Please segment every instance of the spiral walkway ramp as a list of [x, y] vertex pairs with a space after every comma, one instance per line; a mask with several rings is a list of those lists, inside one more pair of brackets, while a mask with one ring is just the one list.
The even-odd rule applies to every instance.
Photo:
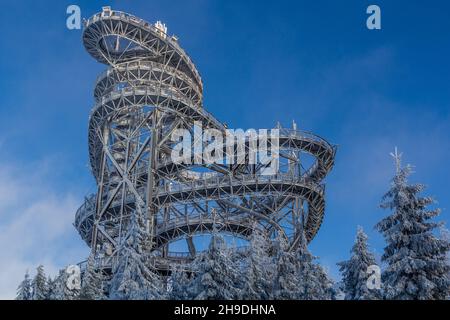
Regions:
[[[123, 239], [131, 216], [137, 214], [144, 218], [153, 242], [153, 250], [158, 259], [158, 268], [167, 269], [173, 264], [192, 259], [198, 253], [193, 237], [216, 230], [243, 239], [248, 239], [254, 229], [259, 228], [272, 237], [281, 234], [287, 238], [291, 248], [296, 248], [303, 230], [309, 242], [315, 237], [323, 220], [325, 207], [323, 179], [333, 167], [336, 147], [316, 135], [299, 130], [278, 127], [278, 140], [268, 139], [269, 145], [278, 144], [278, 170], [269, 175], [262, 173], [266, 166], [247, 162], [235, 164], [208, 164], [192, 160], [186, 164], [173, 161], [171, 155], [176, 144], [170, 139], [175, 130], [185, 129], [192, 133], [199, 122], [203, 129], [213, 129], [225, 135], [228, 128], [203, 107], [203, 85], [200, 75], [191, 59], [180, 46], [176, 37], [167, 35], [167, 29], [159, 22], [154, 25], [132, 15], [105, 7], [102, 11], [84, 22], [83, 42], [88, 54], [108, 68], [97, 79], [94, 91], [95, 102], [90, 116], [88, 133], [90, 165], [98, 186], [97, 193], [86, 197], [85, 201], [76, 213], [75, 226], [84, 240], [93, 250], [102, 252], [103, 258], [111, 263]], [[218, 147], [228, 156], [236, 157], [238, 152], [237, 142], [231, 146], [224, 144]], [[185, 240], [188, 252], [178, 253], [171, 250], [171, 244]], [[246, 136], [244, 146], [246, 152], [251, 144], [251, 138]]]

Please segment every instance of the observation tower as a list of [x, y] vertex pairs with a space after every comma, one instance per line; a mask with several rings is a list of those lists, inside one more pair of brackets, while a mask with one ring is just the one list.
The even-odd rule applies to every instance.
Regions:
[[[196, 247], [195, 237], [215, 231], [246, 240], [255, 228], [259, 228], [271, 237], [282, 235], [288, 240], [290, 250], [298, 245], [303, 229], [308, 242], [314, 238], [322, 223], [325, 207], [323, 180], [333, 166], [336, 147], [314, 134], [298, 130], [279, 127], [279, 169], [271, 175], [263, 174], [264, 165], [246, 164], [186, 164], [173, 162], [171, 155], [175, 144], [170, 137], [176, 129], [194, 130], [194, 123], [201, 122], [203, 130], [210, 128], [225, 133], [227, 127], [204, 108], [203, 101], [203, 84], [199, 73], [191, 59], [181, 47], [176, 36], [168, 36], [166, 26], [159, 22], [152, 24], [132, 15], [105, 7], [102, 11], [84, 22], [83, 43], [88, 53], [107, 68], [96, 80], [94, 92], [95, 103], [90, 114], [88, 134], [90, 165], [97, 184], [97, 193], [88, 196], [76, 213], [75, 225], [83, 240], [96, 252], [101, 252], [103, 266], [112, 265], [133, 215], [137, 215], [145, 221], [152, 244], [151, 250], [161, 271], [169, 270], [172, 265], [188, 262], [202, 250]], [[182, 241], [186, 249], [184, 253], [176, 249]], [[237, 146], [231, 146], [232, 155], [237, 154]], [[230, 153], [224, 144], [223, 151]], [[245, 149], [250, 144], [246, 140]]]

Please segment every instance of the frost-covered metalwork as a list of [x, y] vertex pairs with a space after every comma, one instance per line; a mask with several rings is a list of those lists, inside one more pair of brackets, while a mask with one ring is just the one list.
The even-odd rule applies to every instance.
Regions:
[[[291, 249], [297, 245], [303, 228], [309, 242], [318, 231], [322, 222], [325, 208], [323, 180], [333, 165], [336, 148], [320, 137], [300, 130], [280, 128], [279, 143], [280, 168], [275, 175], [261, 175], [262, 166], [246, 164], [222, 165], [187, 165], [174, 163], [170, 157], [174, 142], [169, 138], [176, 129], [193, 130], [194, 122], [201, 122], [204, 128], [213, 128], [225, 132], [226, 126], [205, 110], [203, 104], [203, 85], [200, 75], [191, 59], [180, 46], [176, 37], [167, 35], [165, 26], [158, 22], [155, 26], [135, 16], [107, 8], [85, 21], [83, 43], [89, 55], [109, 67], [97, 79], [94, 92], [95, 103], [89, 119], [89, 145], [90, 165], [98, 186], [97, 194], [88, 196], [76, 213], [75, 226], [86, 243], [103, 258], [103, 263], [109, 265], [113, 262], [132, 214], [137, 214], [145, 218], [159, 269], [167, 269], [172, 263], [181, 263], [194, 257], [198, 250], [193, 239], [197, 235], [211, 232], [213, 226], [218, 231], [248, 240], [255, 225], [269, 235], [282, 234], [289, 240]], [[171, 251], [171, 244], [181, 240], [187, 242], [188, 253]]]

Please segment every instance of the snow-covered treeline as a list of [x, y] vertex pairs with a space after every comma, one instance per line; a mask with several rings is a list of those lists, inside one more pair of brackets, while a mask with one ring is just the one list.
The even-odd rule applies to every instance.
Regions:
[[[369, 248], [368, 239], [362, 228], [358, 228], [356, 237], [349, 260], [338, 263], [342, 276], [342, 282], [335, 284], [314, 256], [310, 253], [304, 236], [300, 239], [300, 243], [295, 250], [289, 250], [287, 240], [282, 235], [272, 239], [255, 225], [246, 251], [237, 250], [226, 242], [221, 234], [213, 230], [208, 250], [198, 254], [191, 263], [174, 267], [168, 274], [162, 275], [154, 268], [154, 257], [150, 253], [151, 244], [143, 219], [136, 215], [131, 217], [127, 235], [120, 244], [112, 270], [106, 273], [97, 265], [94, 256], [90, 256], [83, 271], [80, 286], [69, 286], [68, 274], [63, 270], [53, 279], [45, 275], [43, 266], [39, 266], [33, 279], [27, 273], [17, 289], [17, 300], [64, 300], [82, 299], [93, 300], [112, 299], [116, 300], [169, 299], [179, 300], [192, 299], [200, 300], [213, 299], [231, 300], [236, 299], [266, 300], [271, 299], [323, 300], [344, 297], [349, 300], [398, 299], [448, 299], [450, 295], [449, 256], [450, 244], [448, 234], [442, 223], [432, 221], [440, 213], [439, 209], [429, 209], [435, 200], [419, 195], [425, 188], [420, 184], [409, 184], [407, 180], [411, 172], [411, 166], [402, 167], [397, 151], [394, 155], [396, 166], [396, 172], [388, 192], [383, 196], [381, 207], [390, 211], [375, 227], [384, 237], [386, 242], [380, 265]], [[369, 286], [370, 267], [382, 265], [379, 287]], [[437, 231], [438, 227], [442, 229], [441, 236]]]
[[37, 270], [36, 276], [31, 280], [28, 273], [18, 289], [17, 299], [25, 300], [110, 299], [138, 300], [143, 299], [195, 299], [200, 300], [211, 299], [332, 299], [336, 296], [332, 281], [304, 245], [292, 252], [287, 251], [287, 242], [281, 237], [271, 242], [262, 232], [254, 232], [246, 255], [234, 248], [227, 246], [226, 242], [220, 234], [213, 234], [208, 250], [198, 255], [192, 263], [172, 270], [169, 276], [162, 276], [150, 267], [151, 263], [146, 263], [145, 255], [138, 246], [132, 246], [139, 237], [132, 239], [123, 250], [123, 255], [114, 269], [112, 276], [107, 276], [95, 267], [94, 258], [90, 257], [82, 276], [81, 287], [78, 291], [67, 287], [67, 273], [63, 269], [55, 279], [46, 278], [42, 265]]

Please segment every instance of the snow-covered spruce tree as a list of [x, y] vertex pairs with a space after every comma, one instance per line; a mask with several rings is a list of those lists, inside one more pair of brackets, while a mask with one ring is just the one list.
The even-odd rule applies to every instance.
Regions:
[[240, 285], [240, 275], [239, 268], [231, 258], [231, 252], [227, 247], [223, 238], [220, 234], [213, 232], [208, 250], [204, 253], [198, 255], [192, 264], [192, 269], [195, 275], [188, 287], [189, 294], [196, 300], [230, 300], [239, 299], [241, 290]]
[[56, 278], [54, 279], [51, 278], [51, 276], [48, 276], [47, 280], [47, 284], [48, 288], [47, 293], [46, 300], [51, 300], [51, 296], [53, 295], [53, 291], [55, 290], [55, 284]]
[[24, 279], [18, 287], [17, 292], [16, 300], [32, 300], [32, 286], [31, 279], [30, 279], [28, 271], [25, 274]]
[[188, 289], [190, 281], [188, 273], [180, 267], [176, 265], [171, 271], [171, 275], [169, 280], [170, 286], [170, 291], [169, 298], [172, 300], [189, 300], [193, 298], [189, 293]]
[[295, 254], [297, 266], [296, 277], [297, 278], [295, 283], [297, 287], [294, 298], [302, 300], [329, 300], [334, 299], [334, 292], [333, 283], [323, 268], [319, 264], [315, 262], [317, 258], [312, 255], [307, 247], [307, 242], [304, 233]]
[[380, 294], [379, 290], [373, 289], [369, 289], [367, 286], [367, 281], [369, 276], [367, 272], [369, 266], [377, 264], [374, 255], [369, 251], [367, 242], [368, 238], [361, 227], [358, 228], [355, 242], [351, 250], [351, 256], [349, 260], [338, 263], [342, 277], [343, 287], [346, 300], [376, 300], [380, 298]]
[[449, 266], [446, 255], [450, 248], [448, 240], [437, 238], [433, 232], [440, 224], [430, 220], [440, 214], [439, 210], [428, 210], [427, 207], [435, 201], [430, 197], [422, 197], [418, 194], [425, 189], [422, 184], [409, 185], [407, 179], [411, 172], [411, 166], [401, 167], [401, 156], [395, 151], [394, 157], [396, 165], [396, 173], [392, 181], [390, 190], [384, 195], [381, 207], [393, 211], [390, 215], [381, 220], [376, 227], [384, 236], [387, 243], [381, 260], [387, 264], [382, 276], [386, 299], [444, 299], [448, 296], [450, 283], [448, 278]]
[[332, 300], [345, 300], [344, 286], [342, 282], [343, 281], [334, 282], [334, 284], [332, 289], [332, 293], [333, 295]]
[[339, 292], [335, 287], [335, 283], [329, 275], [325, 268], [321, 265], [318, 263], [316, 263], [316, 272], [317, 278], [319, 281], [320, 286], [321, 290], [319, 296], [321, 300], [336, 300], [339, 293]]
[[46, 300], [48, 296], [48, 288], [47, 279], [45, 273], [43, 265], [39, 265], [37, 269], [37, 272], [35, 276], [32, 281], [32, 300]]
[[272, 294], [270, 298], [278, 300], [288, 300], [297, 299], [298, 285], [298, 262], [294, 253], [288, 250], [288, 244], [286, 240], [282, 235], [278, 235], [273, 244], [273, 252], [275, 264], [275, 274]]
[[64, 270], [60, 270], [58, 276], [56, 276], [51, 285], [52, 287], [50, 291], [49, 292], [49, 299], [52, 300], [66, 300], [65, 298], [65, 294], [64, 290], [65, 284], [63, 277]]
[[104, 291], [103, 282], [104, 281], [102, 271], [96, 268], [94, 256], [92, 252], [87, 260], [86, 269], [83, 276], [80, 293], [78, 298], [81, 300], [105, 300], [106, 298]]
[[48, 294], [48, 299], [53, 300], [77, 300], [79, 293], [79, 289], [69, 289], [67, 284], [69, 279], [69, 275], [65, 269], [61, 269], [57, 277], [52, 281], [51, 285], [51, 289]]
[[110, 299], [117, 300], [149, 300], [164, 299], [166, 296], [166, 287], [164, 282], [154, 269], [150, 265], [150, 259], [148, 252], [145, 248], [148, 244], [148, 233], [146, 232], [142, 218], [135, 212], [132, 216], [127, 234], [119, 248], [118, 257], [117, 261], [113, 269], [113, 277], [110, 284]]
[[271, 242], [270, 241], [265, 233], [259, 229], [257, 225], [254, 225], [250, 241], [250, 251], [246, 263], [246, 267], [244, 279], [245, 279], [241, 295], [241, 299], [256, 300], [265, 300], [270, 299], [273, 291], [273, 281], [275, 273], [275, 265], [273, 259], [270, 255]]
[[[445, 241], [450, 242], [450, 232], [443, 224], [440, 229], [440, 237]], [[450, 265], [450, 249], [446, 254], [446, 260], [448, 265]], [[450, 300], [450, 289], [448, 293], [447, 291], [447, 297], [444, 299], [446, 300]], [[447, 279], [450, 279], [450, 268], [448, 268], [447, 277]]]

